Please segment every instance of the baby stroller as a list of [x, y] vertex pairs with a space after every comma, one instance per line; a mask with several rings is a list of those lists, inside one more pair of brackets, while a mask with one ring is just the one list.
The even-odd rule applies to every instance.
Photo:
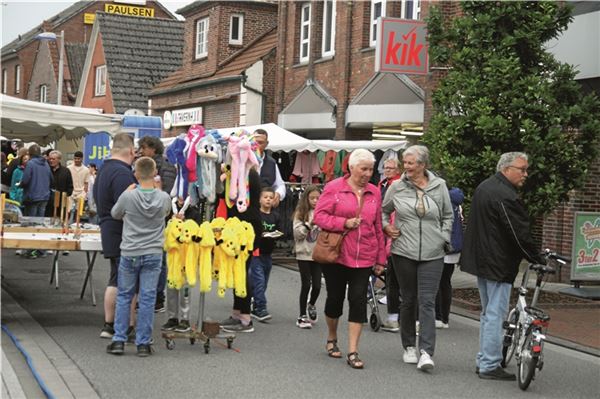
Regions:
[[[378, 332], [382, 325], [382, 318], [378, 306], [380, 298], [386, 298], [386, 285], [385, 272], [378, 276], [374, 274], [370, 276], [367, 297], [369, 306], [371, 313], [369, 320], [369, 324], [372, 330]], [[379, 280], [380, 284], [377, 283]]]

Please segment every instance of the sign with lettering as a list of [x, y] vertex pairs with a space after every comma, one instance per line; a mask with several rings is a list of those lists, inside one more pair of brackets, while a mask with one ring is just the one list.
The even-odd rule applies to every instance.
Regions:
[[109, 133], [103, 132], [99, 132], [95, 133], [88, 133], [84, 138], [84, 164], [88, 165], [93, 162], [97, 166], [98, 170], [103, 163], [104, 159], [108, 157], [110, 153], [110, 145], [111, 137]]
[[422, 75], [428, 73], [428, 48], [426, 40], [426, 23], [422, 21], [380, 17], [378, 21], [378, 25], [375, 60], [375, 72], [385, 72], [409, 74], [418, 74]]
[[576, 212], [574, 218], [573, 238], [571, 268], [571, 281], [596, 281], [600, 280], [600, 212]]
[[109, 13], [133, 16], [152, 18], [154, 17], [154, 9], [152, 8], [123, 5], [116, 4], [106, 3], [104, 8], [105, 12]]
[[84, 24], [88, 24], [93, 25], [95, 21], [95, 14], [93, 13], [84, 13]]
[[187, 126], [195, 124], [202, 124], [202, 107], [198, 107], [196, 108], [192, 108], [176, 110], [172, 110], [172, 117], [171, 126]]
[[164, 112], [163, 117], [163, 127], [168, 130], [169, 129], [171, 128], [172, 124], [172, 113], [168, 110]]

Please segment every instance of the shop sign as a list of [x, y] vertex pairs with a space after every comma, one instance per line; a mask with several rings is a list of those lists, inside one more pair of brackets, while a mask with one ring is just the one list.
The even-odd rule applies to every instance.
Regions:
[[152, 8], [131, 6], [125, 5], [113, 4], [107, 3], [104, 8], [105, 12], [114, 14], [118, 14], [132, 16], [145, 17], [150, 18], [154, 17], [154, 9]]
[[172, 125], [172, 116], [171, 112], [167, 110], [167, 111], [164, 112], [163, 117], [163, 125], [164, 129], [170, 129]]
[[192, 108], [177, 110], [172, 110], [172, 126], [187, 126], [195, 124], [202, 124], [202, 107], [198, 107], [196, 108]]
[[95, 133], [89, 133], [84, 136], [84, 159], [83, 161], [86, 166], [92, 163], [96, 164], [98, 170], [103, 163], [104, 159], [108, 157], [110, 153], [110, 144], [111, 136], [105, 132], [99, 132]]
[[422, 21], [380, 17], [378, 21], [378, 26], [376, 46], [375, 67], [375, 72], [384, 72], [410, 74], [428, 74], [428, 46], [426, 40], [426, 23]]
[[95, 14], [93, 13], [84, 13], [84, 24], [88, 24], [93, 25], [95, 21]]
[[596, 281], [600, 280], [600, 212], [576, 212], [574, 219], [571, 271], [571, 280], [574, 281]]

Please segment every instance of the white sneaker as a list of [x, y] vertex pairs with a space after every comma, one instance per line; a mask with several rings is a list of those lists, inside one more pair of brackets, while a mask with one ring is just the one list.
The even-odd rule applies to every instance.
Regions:
[[379, 297], [378, 302], [380, 304], [387, 305], [387, 298], [388, 297], [384, 296], [380, 298]]
[[423, 350], [421, 350], [421, 355], [418, 362], [417, 367], [417, 369], [422, 370], [429, 370], [434, 368], [434, 363], [432, 359], [428, 353]]
[[408, 364], [414, 364], [418, 363], [417, 352], [415, 347], [407, 347], [404, 352], [403, 357], [403, 361]]
[[438, 329], [448, 329], [449, 327], [448, 323], [445, 323], [440, 320], [436, 320], [435, 323], [435, 328]]
[[298, 327], [302, 329], [310, 329], [312, 328], [312, 324], [310, 320], [307, 316], [302, 316], [298, 318], [296, 323], [297, 327]]

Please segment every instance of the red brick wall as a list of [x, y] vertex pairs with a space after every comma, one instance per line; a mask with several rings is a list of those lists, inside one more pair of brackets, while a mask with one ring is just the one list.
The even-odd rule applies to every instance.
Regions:
[[92, 60], [85, 85], [85, 90], [83, 95], [81, 107], [103, 109], [104, 113], [115, 113], [110, 86], [109, 78], [107, 70], [106, 85], [106, 95], [102, 96], [95, 96], [95, 81], [96, 67], [99, 66], [105, 65], [106, 63], [103, 51], [102, 41], [102, 37], [99, 33], [93, 53]]

